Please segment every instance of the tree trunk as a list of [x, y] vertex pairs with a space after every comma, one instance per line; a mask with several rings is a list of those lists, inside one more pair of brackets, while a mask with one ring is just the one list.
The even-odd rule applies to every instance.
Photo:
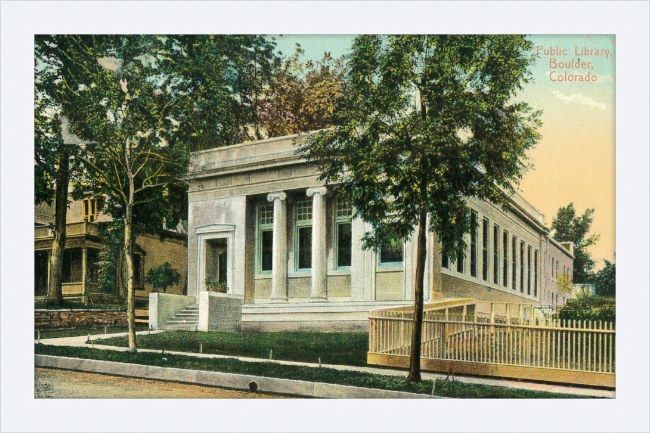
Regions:
[[68, 197], [69, 175], [69, 151], [65, 144], [60, 148], [57, 172], [55, 199], [55, 213], [54, 236], [51, 253], [50, 264], [50, 276], [48, 290], [48, 301], [57, 304], [62, 304], [62, 269], [66, 238], [67, 199]]
[[129, 194], [126, 206], [126, 211], [124, 225], [124, 249], [127, 271], [127, 314], [128, 330], [129, 352], [137, 352], [135, 333], [135, 302], [134, 279], [133, 256], [133, 237], [132, 228], [133, 206], [134, 187], [132, 177], [129, 180]]
[[425, 205], [421, 205], [420, 209], [418, 239], [418, 245], [416, 261], [414, 304], [413, 331], [412, 335], [409, 372], [407, 379], [413, 382], [417, 383], [421, 382], [420, 363], [421, 342], [423, 318], [423, 297], [424, 275], [426, 256], [426, 233], [427, 213]]
[[[424, 200], [420, 207], [418, 238], [418, 245], [416, 261], [414, 305], [413, 330], [412, 336], [409, 372], [407, 379], [413, 382], [417, 383], [421, 382], [420, 363], [423, 316], [423, 297], [424, 275], [426, 256], [426, 231], [427, 219], [426, 200]], [[426, 198], [427, 192], [427, 181], [426, 177], [427, 169], [425, 155], [422, 155], [421, 166], [421, 176], [420, 183], [421, 193]], [[426, 122], [427, 114], [426, 98], [424, 93], [420, 89], [420, 104], [422, 121]]]
[[119, 250], [117, 254], [116, 275], [116, 287], [117, 293], [119, 298], [126, 301], [128, 299], [127, 294], [127, 288], [125, 282], [125, 268], [124, 249], [123, 245]]

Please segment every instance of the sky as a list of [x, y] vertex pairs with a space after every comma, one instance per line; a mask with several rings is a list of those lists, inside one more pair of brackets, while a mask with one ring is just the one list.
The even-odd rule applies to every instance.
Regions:
[[[515, 98], [527, 102], [534, 110], [543, 110], [542, 119], [543, 125], [539, 131], [542, 137], [534, 149], [529, 152], [529, 161], [533, 166], [525, 175], [518, 188], [521, 195], [542, 213], [549, 227], [559, 208], [573, 203], [579, 216], [589, 208], [595, 209], [591, 233], [600, 234], [600, 241], [588, 250], [597, 262], [596, 270], [602, 268], [604, 259], [615, 261], [615, 114], [616, 48], [615, 37], [610, 35], [528, 35], [528, 39], [534, 44], [533, 51], [539, 56], [531, 69], [533, 79]], [[290, 57], [298, 42], [304, 51], [304, 60], [321, 60], [324, 52], [328, 51], [334, 59], [350, 53], [354, 35], [276, 35], [277, 51]], [[575, 81], [575, 76], [588, 77], [588, 81]]]

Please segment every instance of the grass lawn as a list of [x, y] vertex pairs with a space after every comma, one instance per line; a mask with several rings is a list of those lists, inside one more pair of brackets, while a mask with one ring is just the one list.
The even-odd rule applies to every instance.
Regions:
[[[105, 327], [93, 327], [91, 328], [80, 328], [58, 329], [41, 329], [35, 331], [35, 339], [38, 339], [38, 334], [40, 331], [40, 338], [45, 339], [52, 338], [69, 337], [87, 335], [96, 335], [105, 333]], [[108, 326], [106, 330], [108, 334], [112, 333], [127, 332], [129, 327], [123, 326], [112, 327], [114, 326]], [[136, 324], [136, 331], [143, 331], [148, 329], [146, 325]]]
[[[35, 344], [35, 353], [40, 354], [90, 359], [197, 370], [214, 371], [318, 382], [339, 384], [371, 388], [431, 394], [435, 381], [428, 380], [415, 384], [403, 378], [351, 371], [342, 371], [330, 369], [283, 365], [272, 363], [248, 362], [225, 358], [210, 359], [168, 354], [162, 355], [158, 353], [133, 353], [77, 347], [66, 347]], [[582, 398], [578, 396], [535, 391], [514, 389], [436, 380], [434, 395], [459, 398]]]
[[[216, 354], [268, 359], [272, 349], [272, 359], [318, 363], [320, 357], [323, 364], [337, 364], [357, 366], [366, 366], [368, 339], [368, 333], [328, 333], [306, 332], [250, 333], [222, 332], [169, 332], [165, 333], [137, 336], [137, 346], [141, 348], [198, 353], [201, 343], [203, 353]], [[128, 347], [127, 337], [115, 337], [106, 339], [95, 340], [93, 344], [101, 344], [122, 347]]]

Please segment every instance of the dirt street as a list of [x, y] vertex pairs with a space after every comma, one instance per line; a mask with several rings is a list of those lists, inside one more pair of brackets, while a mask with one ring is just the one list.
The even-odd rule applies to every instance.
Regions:
[[35, 368], [35, 398], [159, 398], [181, 399], [186, 398], [217, 398], [228, 399], [251, 398], [290, 398], [290, 397], [233, 390], [204, 386], [174, 383], [159, 381], [111, 376], [53, 369]]

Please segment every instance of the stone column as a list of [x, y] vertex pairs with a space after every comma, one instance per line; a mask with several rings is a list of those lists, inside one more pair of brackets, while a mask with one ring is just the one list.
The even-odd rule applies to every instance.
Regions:
[[287, 246], [286, 223], [286, 194], [283, 192], [269, 194], [267, 198], [269, 202], [273, 202], [274, 207], [273, 220], [273, 248], [272, 271], [272, 277], [271, 300], [277, 302], [282, 302], [287, 301]]
[[326, 273], [327, 265], [326, 261], [327, 257], [326, 250], [326, 203], [325, 196], [327, 192], [326, 187], [315, 187], [306, 189], [307, 196], [313, 196], [312, 233], [312, 257], [311, 272], [312, 274], [310, 299], [315, 300], [325, 300], [327, 296], [326, 289]]

